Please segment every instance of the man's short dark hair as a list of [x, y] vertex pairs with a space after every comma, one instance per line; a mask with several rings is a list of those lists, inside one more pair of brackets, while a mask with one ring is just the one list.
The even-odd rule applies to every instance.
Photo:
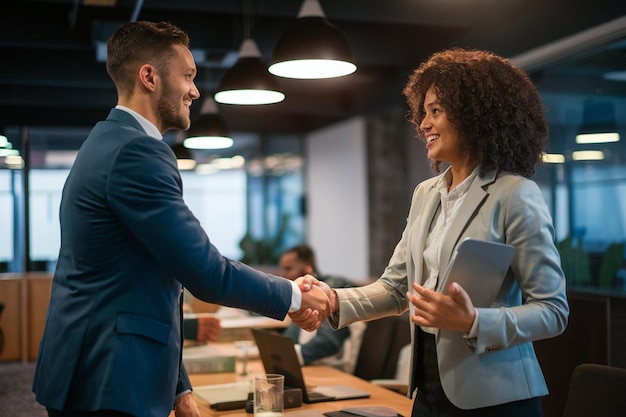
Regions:
[[163, 72], [167, 72], [167, 61], [174, 56], [173, 45], [189, 46], [189, 37], [183, 30], [168, 22], [160, 22], [138, 21], [127, 23], [118, 28], [109, 39], [107, 43], [107, 55], [106, 70], [119, 90], [130, 91], [134, 82], [136, 72], [140, 66], [148, 63], [153, 65]]

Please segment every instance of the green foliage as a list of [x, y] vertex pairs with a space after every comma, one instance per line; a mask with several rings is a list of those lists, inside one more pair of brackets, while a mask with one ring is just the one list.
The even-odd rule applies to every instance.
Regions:
[[602, 288], [610, 288], [614, 287], [618, 271], [624, 261], [624, 256], [625, 242], [618, 242], [610, 245], [604, 255], [602, 264], [601, 265], [599, 273], [599, 286]]
[[256, 239], [248, 232], [244, 235], [239, 244], [244, 253], [241, 262], [251, 265], [277, 265], [283, 249], [282, 244], [284, 236], [288, 229], [289, 215], [284, 214], [281, 218], [281, 222], [276, 233], [273, 237]]
[[591, 275], [589, 255], [584, 250], [580, 241], [575, 245], [570, 236], [569, 236], [562, 241], [555, 244], [561, 256], [561, 265], [569, 284], [582, 285], [591, 285]]

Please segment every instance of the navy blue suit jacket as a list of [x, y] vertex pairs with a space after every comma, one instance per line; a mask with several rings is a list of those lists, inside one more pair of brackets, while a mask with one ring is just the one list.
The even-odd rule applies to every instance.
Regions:
[[64, 186], [60, 209], [61, 245], [44, 332], [40, 346], [33, 389], [40, 403], [52, 409], [81, 410], [113, 409], [137, 416], [167, 416], [177, 394], [191, 387], [181, 360], [182, 331], [181, 290], [184, 285], [195, 296], [205, 301], [245, 309], [277, 319], [283, 319], [291, 304], [292, 284], [286, 279], [259, 272], [241, 263], [224, 258], [212, 244], [195, 217], [183, 201], [181, 180], [173, 152], [167, 144], [147, 135], [136, 120], [124, 110], [113, 109], [106, 120], [97, 124], [84, 143]]

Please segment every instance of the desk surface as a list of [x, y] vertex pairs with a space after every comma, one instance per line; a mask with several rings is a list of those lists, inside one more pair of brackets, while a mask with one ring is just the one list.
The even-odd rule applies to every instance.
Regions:
[[[333, 411], [352, 406], [381, 405], [392, 408], [403, 416], [407, 417], [411, 415], [412, 401], [404, 396], [331, 367], [325, 366], [305, 366], [303, 371], [306, 382], [310, 385], [324, 385], [343, 384], [353, 386], [371, 393], [371, 398], [324, 402], [312, 404], [304, 404], [300, 407], [285, 409], [286, 417], [291, 413], [297, 414], [298, 412], [313, 411], [321, 413]], [[215, 373], [211, 374], [190, 374], [192, 385], [197, 386], [237, 382], [237, 376], [233, 373]], [[252, 414], [246, 414], [244, 410], [216, 411], [211, 409], [208, 403], [196, 395], [196, 401], [203, 416], [212, 417], [227, 416], [250, 417]], [[260, 361], [251, 361], [250, 366], [251, 374], [257, 374], [262, 372], [262, 366]], [[170, 416], [174, 416], [173, 412]]]

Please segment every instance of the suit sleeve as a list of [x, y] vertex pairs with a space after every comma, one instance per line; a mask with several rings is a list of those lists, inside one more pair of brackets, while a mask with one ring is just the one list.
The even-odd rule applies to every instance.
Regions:
[[195, 296], [205, 301], [248, 310], [276, 319], [284, 319], [290, 306], [292, 290], [291, 283], [286, 279], [263, 273], [236, 261], [225, 258], [211, 242], [197, 219], [184, 202], [182, 192], [182, 183], [174, 155], [169, 146], [161, 141], [146, 136], [131, 140], [119, 150], [110, 169], [108, 188], [109, 203], [115, 212], [154, 259]]
[[421, 183], [415, 189], [412, 197], [412, 201], [406, 225], [401, 237], [394, 250], [389, 262], [382, 275], [376, 282], [360, 287], [336, 289], [339, 303], [339, 313], [330, 316], [329, 321], [333, 328], [341, 328], [359, 320], [371, 320], [381, 318], [392, 314], [399, 315], [410, 307], [406, 296], [409, 287], [409, 281], [407, 275], [407, 247], [409, 243], [410, 228], [412, 227], [411, 219], [416, 217], [415, 213], [421, 209], [420, 189], [424, 187]]
[[560, 257], [554, 243], [554, 233], [549, 212], [539, 189], [533, 181], [525, 180], [520, 182], [508, 192], [504, 217], [506, 243], [512, 244], [517, 250], [510, 268], [518, 285], [510, 287], [509, 299], [513, 298], [514, 293], [520, 290], [524, 304], [499, 308], [479, 308], [478, 337], [476, 341], [476, 348], [480, 353], [490, 346], [499, 346], [503, 348], [513, 345], [555, 336], [563, 332], [566, 326], [569, 312], [565, 288], [565, 277], [560, 265]]
[[192, 390], [192, 386], [189, 379], [188, 375], [183, 363], [181, 361], [180, 365], [178, 378], [176, 390], [176, 395]]

